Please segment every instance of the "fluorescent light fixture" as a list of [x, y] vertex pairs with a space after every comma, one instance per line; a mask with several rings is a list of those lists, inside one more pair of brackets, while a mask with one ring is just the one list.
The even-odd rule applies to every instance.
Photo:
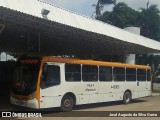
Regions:
[[41, 13], [43, 16], [47, 16], [48, 15], [50, 11], [46, 9], [43, 8], [41, 11]]

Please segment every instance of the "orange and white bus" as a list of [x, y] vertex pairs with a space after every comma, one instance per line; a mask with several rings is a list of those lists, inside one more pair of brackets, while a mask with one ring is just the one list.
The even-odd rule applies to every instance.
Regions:
[[73, 59], [52, 57], [43, 57], [40, 61], [40, 59], [25, 58], [27, 59], [19, 59], [14, 74], [11, 90], [10, 100], [12, 104], [22, 106], [39, 109], [43, 108], [47, 108], [60, 107], [62, 111], [71, 111], [74, 105], [87, 104], [123, 100], [124, 103], [130, 103], [131, 99], [133, 99], [148, 96], [151, 94], [151, 69], [149, 66], [135, 65], [119, 63], [88, 60]]

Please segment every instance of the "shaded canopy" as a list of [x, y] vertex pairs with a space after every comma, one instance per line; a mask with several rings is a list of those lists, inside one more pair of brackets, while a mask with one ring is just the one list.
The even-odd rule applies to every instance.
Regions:
[[[124, 30], [96, 20], [87, 17], [71, 12], [65, 10], [48, 3], [37, 0], [0, 0], [0, 51], [10, 52], [15, 53], [32, 53], [50, 55], [86, 55], [90, 54], [95, 55], [118, 54], [135, 53], [156, 53], [160, 52], [160, 43], [156, 41], [140, 36], [136, 35]], [[41, 13], [43, 8], [49, 11], [49, 14], [46, 16]]]

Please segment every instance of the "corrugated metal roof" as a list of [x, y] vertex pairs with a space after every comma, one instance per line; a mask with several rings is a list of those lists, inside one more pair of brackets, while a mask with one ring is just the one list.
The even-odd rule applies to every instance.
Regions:
[[[60, 8], [48, 3], [38, 0], [0, 0], [0, 7], [2, 7], [30, 15], [34, 16], [39, 18], [46, 19], [49, 21], [57, 22], [58, 23], [70, 26], [87, 31], [100, 34], [101, 35], [109, 36], [109, 37], [117, 39], [121, 42], [126, 42], [136, 44], [149, 48], [157, 50], [160, 50], [160, 42], [155, 41], [151, 39], [131, 33], [127, 31], [113, 26], [99, 21], [88, 17], [83, 16], [73, 12], [68, 11], [64, 9]], [[47, 19], [42, 16], [41, 11], [42, 9], [46, 9], [50, 11], [51, 12], [47, 15]]]

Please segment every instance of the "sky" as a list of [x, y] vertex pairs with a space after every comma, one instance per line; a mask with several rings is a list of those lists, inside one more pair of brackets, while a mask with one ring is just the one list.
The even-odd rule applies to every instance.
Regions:
[[[80, 14], [91, 17], [95, 10], [95, 9], [92, 5], [97, 3], [98, 0], [44, 0], [42, 1], [46, 1], [60, 7], [64, 8], [68, 10], [73, 11]], [[153, 4], [159, 5], [158, 6], [159, 10], [160, 8], [160, 0], [121, 0], [117, 0], [117, 4], [119, 2], [125, 2], [128, 6], [133, 8], [134, 9], [139, 10], [139, 8], [146, 8], [146, 5], [148, 1], [149, 1], [150, 5]], [[105, 10], [111, 11], [113, 6], [114, 5], [112, 5], [105, 7], [104, 11]]]
[[0, 61], [15, 60], [17, 60], [15, 58], [9, 55], [4, 52], [3, 52], [1, 53], [0, 54]]

